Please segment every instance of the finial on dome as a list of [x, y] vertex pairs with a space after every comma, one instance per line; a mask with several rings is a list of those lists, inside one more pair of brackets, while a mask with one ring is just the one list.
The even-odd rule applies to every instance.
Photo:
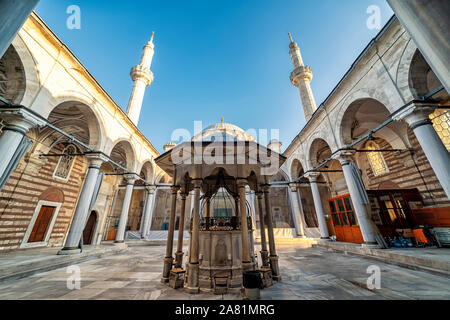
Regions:
[[153, 30], [150, 41], [152, 44], [154, 36], [155, 32]]
[[290, 32], [288, 32], [289, 38], [290, 38], [290, 42], [293, 43], [294, 42]]
[[222, 125], [224, 122], [224, 117], [222, 115], [221, 120]]

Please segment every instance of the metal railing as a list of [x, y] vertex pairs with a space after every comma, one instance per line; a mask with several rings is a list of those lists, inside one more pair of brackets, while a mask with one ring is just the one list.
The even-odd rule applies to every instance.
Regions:
[[[241, 221], [240, 217], [232, 216], [234, 217], [208, 217], [210, 218], [205, 217], [200, 219], [200, 223], [199, 228], [200, 231], [234, 231], [241, 230]], [[248, 230], [252, 230], [252, 222], [251, 217], [247, 217]], [[192, 232], [192, 218], [191, 218], [190, 228]]]

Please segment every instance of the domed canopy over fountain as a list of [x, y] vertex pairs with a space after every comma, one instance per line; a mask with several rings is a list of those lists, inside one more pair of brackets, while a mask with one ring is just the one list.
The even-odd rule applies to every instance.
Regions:
[[[215, 278], [218, 274], [227, 276], [230, 282], [230, 287], [240, 288], [242, 284], [242, 270], [255, 270], [257, 263], [254, 254], [252, 230], [253, 231], [246, 195], [249, 190], [266, 195], [266, 207], [271, 208], [268, 204], [269, 180], [277, 171], [287, 158], [257, 143], [255, 138], [237, 126], [222, 122], [208, 127], [189, 141], [180, 144], [158, 157], [154, 162], [173, 178], [172, 197], [172, 207], [169, 225], [169, 234], [163, 273], [163, 282], [168, 282], [173, 264], [172, 250], [178, 190], [182, 198], [182, 215], [184, 215], [184, 204], [187, 194], [194, 190], [194, 206], [190, 228], [191, 237], [188, 254], [186, 289], [195, 294], [200, 289], [211, 290]], [[278, 264], [273, 237], [269, 237], [270, 251], [270, 265], [275, 280], [279, 278]], [[182, 239], [179, 239], [175, 266], [181, 269], [183, 256], [182, 247]], [[268, 254], [262, 254], [262, 266], [269, 266]], [[269, 235], [273, 234], [272, 219], [268, 218]], [[265, 215], [272, 216], [269, 208]]]

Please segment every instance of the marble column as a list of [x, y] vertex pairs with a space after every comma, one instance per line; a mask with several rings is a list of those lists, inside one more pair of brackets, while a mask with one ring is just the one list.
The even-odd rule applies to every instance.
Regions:
[[189, 250], [189, 261], [187, 273], [187, 293], [199, 293], [199, 224], [200, 194], [200, 190], [202, 183], [202, 179], [195, 179], [192, 181], [194, 188], [194, 204], [192, 224], [191, 239], [191, 244]]
[[[299, 202], [299, 206], [301, 214], [301, 217], [304, 228], [307, 228], [308, 226], [306, 222], [305, 212], [304, 207], [302, 201], [302, 193], [301, 188], [299, 183], [297, 186], [297, 194]], [[306, 232], [305, 235], [306, 237]]]
[[2, 35], [0, 38], [0, 58], [2, 57], [23, 25], [28, 18], [32, 11], [39, 1], [40, 0], [17, 0], [13, 1], [9, 0], [0, 0], [0, 34]]
[[2, 129], [2, 133], [0, 136], [0, 177], [3, 176], [11, 161], [14, 157], [24, 137], [32, 127], [43, 126], [47, 123], [44, 119], [30, 111], [22, 107], [0, 107], [0, 120], [2, 120], [4, 125]]
[[238, 179], [237, 183], [239, 195], [240, 214], [241, 226], [242, 255], [242, 270], [248, 270], [252, 268], [252, 261], [250, 252], [249, 241], [249, 232], [247, 219], [246, 196], [246, 191], [247, 179]]
[[127, 183], [125, 193], [122, 209], [120, 217], [118, 229], [115, 241], [116, 244], [123, 244], [124, 242], [125, 235], [131, 200], [135, 182], [137, 178], [137, 174], [125, 174], [124, 177]]
[[207, 197], [205, 199], [206, 205], [205, 216], [206, 218], [210, 218], [211, 213], [210, 212], [211, 198]]
[[256, 220], [255, 201], [255, 196], [253, 192], [251, 190], [249, 186], [247, 186], [246, 189], [246, 200], [249, 205], [250, 214], [252, 222], [252, 229], [253, 231], [256, 227]]
[[401, 23], [407, 31], [434, 72], [449, 93], [450, 91], [450, 28], [450, 22], [449, 15], [450, 5], [448, 0], [387, 0]]
[[177, 198], [179, 187], [175, 186], [171, 186], [171, 210], [169, 222], [168, 237], [166, 245], [166, 253], [164, 261], [164, 266], [162, 280], [163, 283], [167, 283], [169, 280], [170, 272], [173, 266], [173, 261], [174, 259], [172, 254], [173, 252], [173, 245], [175, 225], [176, 212]]
[[274, 234], [273, 225], [273, 221], [271, 209], [270, 198], [270, 186], [268, 185], [263, 186], [265, 202], [266, 215], [267, 219], [267, 223], [269, 243], [269, 247], [270, 255], [269, 259], [270, 261], [270, 265], [272, 272], [273, 279], [277, 281], [281, 281], [281, 276], [279, 271], [278, 258], [276, 250]]
[[205, 197], [205, 212], [204, 217], [205, 219], [206, 229], [209, 229], [210, 225], [210, 217], [211, 213], [210, 212], [211, 198], [209, 197]]
[[109, 159], [101, 153], [90, 153], [85, 155], [89, 162], [89, 167], [77, 205], [66, 241], [63, 249], [58, 252], [58, 255], [67, 255], [81, 253], [79, 246], [83, 231], [85, 227], [89, 213], [89, 207], [95, 187], [100, 171], [101, 164]]
[[176, 260], [175, 267], [178, 268], [182, 268], [183, 258], [183, 251], [184, 223], [185, 219], [186, 203], [186, 199], [188, 194], [182, 191], [181, 196], [181, 201], [180, 216], [179, 223], [178, 240], [177, 251], [175, 255], [176, 255]]
[[269, 255], [267, 249], [266, 235], [265, 228], [264, 216], [263, 197], [264, 193], [260, 191], [256, 194], [258, 201], [258, 209], [260, 225], [261, 243], [261, 250], [260, 255], [261, 253], [262, 266], [265, 267], [269, 267]]
[[321, 236], [321, 239], [329, 239], [329, 234], [326, 222], [325, 215], [320, 194], [319, 187], [318, 189], [317, 179], [320, 174], [315, 172], [311, 172], [304, 176], [309, 179], [311, 188], [317, 217]]
[[291, 192], [290, 197], [294, 216], [294, 220], [296, 228], [297, 235], [300, 237], [305, 238], [304, 225], [303, 226], [302, 212], [300, 207], [298, 194], [297, 189], [297, 185], [295, 184], [291, 184], [289, 185], [289, 189]]
[[147, 198], [146, 203], [143, 214], [143, 228], [141, 236], [143, 240], [144, 239], [148, 236], [149, 233], [152, 220], [152, 216], [153, 210], [152, 212], [155, 197], [155, 193], [156, 187], [154, 186], [147, 185], [145, 187], [147, 191]]
[[450, 198], [450, 155], [444, 144], [435, 130], [429, 117], [430, 114], [434, 112], [436, 106], [431, 106], [427, 104], [416, 103], [409, 106], [395, 115], [392, 119], [397, 120], [402, 120], [406, 121], [413, 131], [442, 187], [448, 198]]
[[364, 241], [363, 246], [369, 246], [378, 247], [375, 236], [376, 234], [372, 226], [370, 219], [368, 196], [361, 178], [358, 171], [356, 175], [352, 166], [354, 163], [353, 156], [355, 152], [351, 151], [342, 151], [337, 154], [337, 158], [340, 162], [342, 167], [345, 179], [353, 206]]

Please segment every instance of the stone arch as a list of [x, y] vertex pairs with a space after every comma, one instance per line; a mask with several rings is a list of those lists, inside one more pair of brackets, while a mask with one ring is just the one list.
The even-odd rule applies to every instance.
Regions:
[[[336, 124], [335, 130], [338, 134], [338, 137], [342, 136], [340, 128], [348, 109], [357, 101], [362, 101], [366, 99], [370, 99], [378, 102], [384, 106], [387, 110], [389, 114], [393, 113], [398, 107], [391, 104], [388, 96], [380, 89], [372, 89], [364, 88], [353, 92], [345, 99], [338, 111], [335, 124]], [[342, 143], [341, 139], [338, 139], [339, 143]], [[343, 147], [341, 144], [339, 147]]]
[[139, 169], [136, 171], [141, 173], [141, 177], [149, 184], [153, 183], [154, 179], [154, 171], [153, 164], [150, 159], [146, 161], [144, 161], [140, 169]]
[[410, 86], [409, 80], [410, 68], [412, 60], [414, 55], [417, 50], [417, 47], [412, 39], [409, 40], [398, 63], [397, 73], [396, 78], [397, 87], [398, 87], [405, 101], [410, 101], [414, 99], [414, 95], [412, 93]]
[[[51, 124], [69, 134], [95, 150], [100, 150], [104, 142], [104, 129], [103, 124], [94, 108], [85, 103], [78, 100], [63, 99], [66, 100], [58, 104], [48, 112], [47, 119]], [[38, 135], [44, 144], [36, 147], [38, 150], [50, 149], [60, 143], [66, 144], [71, 142], [70, 138], [66, 137], [47, 126], [38, 130]]]
[[295, 180], [298, 178], [305, 172], [305, 168], [300, 159], [296, 158], [294, 158], [291, 164], [290, 169], [291, 180]]
[[169, 183], [170, 180], [168, 175], [163, 171], [160, 171], [157, 175], [155, 179], [156, 184], [165, 184]]
[[39, 201], [49, 201], [59, 203], [64, 203], [64, 195], [63, 191], [58, 188], [52, 187], [50, 187], [41, 193], [39, 197]]
[[0, 60], [0, 96], [14, 104], [18, 104], [22, 100], [26, 90], [26, 79], [24, 67], [21, 60], [14, 47], [10, 46]]
[[[391, 111], [380, 101], [369, 97], [362, 97], [351, 102], [345, 109], [341, 109], [343, 112], [339, 117], [338, 125], [339, 141], [342, 147], [347, 146], [366, 134], [370, 133], [374, 129], [390, 118]], [[393, 122], [373, 134], [374, 137], [379, 137], [389, 142], [395, 149], [407, 149], [407, 126], [403, 123]]]
[[[119, 139], [113, 143], [113, 147], [109, 153], [110, 158], [117, 163], [131, 172], [134, 172], [136, 165], [136, 153], [132, 145], [129, 140], [125, 139]], [[120, 169], [116, 168], [116, 170], [121, 171]]]
[[275, 175], [270, 178], [270, 182], [290, 182], [290, 180], [288, 174], [282, 169], [280, 169]]
[[0, 61], [0, 80], [7, 81], [0, 85], [0, 95], [14, 104], [19, 104], [29, 106], [35, 97], [39, 89], [39, 75], [36, 66], [36, 62], [21, 37], [17, 35], [14, 39], [12, 43]]
[[442, 85], [440, 81], [435, 74], [419, 50], [416, 50], [412, 58], [409, 71], [409, 86], [413, 96], [416, 99], [422, 99], [426, 95], [434, 90], [438, 88]]
[[324, 160], [331, 156], [332, 150], [328, 141], [326, 137], [325, 137], [320, 133], [311, 137], [309, 144], [308, 142], [307, 154], [308, 158], [307, 159], [308, 169], [311, 169], [315, 167], [319, 164]]

